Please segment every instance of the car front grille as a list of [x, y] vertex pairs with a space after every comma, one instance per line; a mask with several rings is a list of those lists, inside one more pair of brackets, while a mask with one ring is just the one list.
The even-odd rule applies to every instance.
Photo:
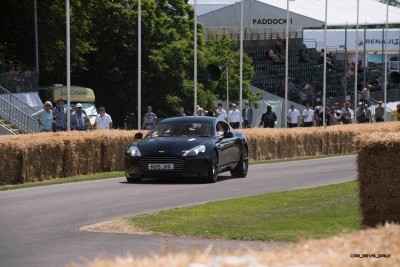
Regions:
[[184, 167], [185, 162], [186, 161], [177, 157], [167, 156], [148, 156], [140, 159], [139, 162], [140, 170], [143, 172], [154, 172], [154, 170], [153, 170], [149, 170], [148, 165], [151, 164], [173, 164], [175, 169], [171, 170], [155, 170], [156, 171], [160, 172], [160, 171], [164, 172], [165, 171], [169, 172], [176, 171], [182, 171]]

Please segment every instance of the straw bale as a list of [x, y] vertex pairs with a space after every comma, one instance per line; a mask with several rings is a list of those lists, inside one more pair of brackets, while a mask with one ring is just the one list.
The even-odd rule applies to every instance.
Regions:
[[384, 134], [378, 133], [359, 135], [358, 142], [362, 145], [358, 154], [357, 159], [358, 177], [357, 177], [360, 187], [360, 204], [362, 216], [362, 224], [366, 227], [371, 227], [388, 222], [393, 222], [400, 223], [400, 133], [388, 133]]
[[72, 267], [82, 266], [89, 267], [162, 267], [166, 266], [183, 267], [230, 267], [237, 266], [241, 267], [248, 266], [260, 267], [273, 266], [315, 266], [328, 267], [347, 266], [351, 267], [360, 266], [399, 266], [400, 258], [400, 246], [398, 240], [400, 233], [400, 225], [390, 224], [374, 229], [370, 229], [319, 240], [306, 240], [292, 246], [271, 249], [261, 248], [260, 250], [248, 249], [241, 249], [230, 251], [226, 250], [222, 251], [213, 249], [212, 244], [203, 251], [185, 252], [175, 253], [173, 252], [139, 258], [129, 257], [116, 257], [112, 259], [100, 258], [80, 264], [72, 263], [67, 266]]
[[[1, 160], [0, 171], [0, 184], [20, 183], [60, 177], [65, 177], [98, 172], [123, 170], [123, 151], [133, 140], [134, 131], [112, 130], [108, 131], [98, 131], [47, 133], [41, 133], [28, 135], [6, 136], [0, 136]], [[384, 135], [391, 132], [400, 132], [400, 124], [396, 122], [386, 122], [388, 123], [370, 124], [338, 125], [325, 128], [321, 127], [281, 129], [257, 128], [239, 130], [247, 135], [249, 150], [249, 159], [253, 161], [323, 155], [350, 153], [355, 153], [362, 145], [356, 137], [364, 133], [380, 133]], [[60, 152], [63, 156], [60, 163]]]
[[1, 161], [0, 184], [13, 184], [44, 180], [59, 177], [68, 177], [85, 174], [108, 171], [116, 171], [123, 170], [123, 152], [128, 145], [134, 140], [132, 131], [126, 131], [112, 130], [110, 131], [67, 132], [53, 133], [42, 133], [9, 137], [9, 136], [0, 137], [0, 157]]
[[21, 171], [22, 159], [22, 155], [21, 151], [18, 147], [18, 144], [14, 143], [7, 142], [3, 142], [0, 146], [0, 185], [13, 184], [21, 183], [22, 181]]

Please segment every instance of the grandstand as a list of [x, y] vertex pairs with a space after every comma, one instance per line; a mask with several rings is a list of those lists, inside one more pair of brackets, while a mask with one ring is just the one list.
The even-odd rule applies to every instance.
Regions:
[[[255, 72], [252, 85], [269, 93], [284, 97], [285, 69], [285, 64], [279, 64], [267, 59], [266, 55], [268, 48], [273, 47], [277, 38], [285, 39], [287, 25], [289, 29], [288, 77], [293, 85], [289, 89], [289, 100], [300, 103], [299, 94], [306, 83], [312, 80], [316, 82], [316, 94], [310, 101], [314, 104], [322, 100], [323, 80], [323, 66], [317, 62], [321, 52], [321, 44], [315, 39], [308, 40], [304, 35], [304, 29], [308, 27], [320, 28], [325, 24], [323, 16], [325, 7], [325, 1], [315, 1], [311, 6], [301, 1], [290, 2], [290, 11], [286, 9], [286, 1], [274, 0], [247, 0], [243, 2], [244, 28], [243, 39], [244, 51], [253, 59]], [[345, 78], [345, 66], [354, 59], [354, 51], [342, 50], [347, 45], [333, 46], [326, 46], [327, 52], [331, 52], [336, 60], [335, 65], [326, 72], [326, 105], [336, 102], [343, 103], [346, 99], [355, 102], [354, 78]], [[239, 41], [241, 4], [234, 0], [233, 4], [217, 9], [210, 8], [210, 12], [202, 14], [198, 19], [203, 25], [205, 38], [213, 34], [228, 34]], [[341, 1], [329, 1], [328, 25], [342, 26], [347, 27], [356, 24], [356, 6], [354, 1]], [[367, 63], [363, 60], [365, 65], [362, 72], [358, 72], [357, 78], [359, 90], [362, 82], [372, 84], [371, 97], [383, 101], [384, 95], [382, 88], [384, 64]], [[360, 20], [366, 25], [382, 25], [386, 16], [386, 5], [374, 0], [365, 0], [360, 8]], [[399, 84], [388, 83], [387, 101], [395, 101], [399, 99]], [[400, 22], [400, 9], [390, 6], [388, 16], [389, 24]], [[298, 52], [302, 48], [306, 49], [310, 58], [316, 62], [299, 62]], [[366, 53], [361, 50], [358, 59], [363, 59]], [[290, 22], [288, 26], [286, 23], [286, 16], [289, 12]], [[332, 12], [338, 9], [342, 12]], [[360, 32], [359, 38], [363, 38]]]

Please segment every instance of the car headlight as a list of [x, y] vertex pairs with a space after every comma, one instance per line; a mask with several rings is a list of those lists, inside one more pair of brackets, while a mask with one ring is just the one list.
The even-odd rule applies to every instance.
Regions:
[[206, 149], [207, 148], [203, 145], [199, 145], [201, 146], [197, 146], [189, 150], [185, 151], [184, 150], [183, 156], [194, 156], [199, 154], [200, 153], [204, 153]]
[[127, 151], [127, 155], [128, 153], [129, 155], [134, 157], [137, 156], [141, 156], [141, 154], [139, 150], [136, 146], [130, 146]]

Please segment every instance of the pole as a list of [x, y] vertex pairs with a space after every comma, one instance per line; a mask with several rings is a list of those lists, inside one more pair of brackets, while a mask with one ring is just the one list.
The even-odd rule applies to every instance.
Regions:
[[242, 104], [243, 80], [243, 1], [245, 0], [241, 0], [241, 18], [240, 37], [240, 93], [239, 91], [240, 99], [239, 103], [240, 109], [239, 107], [240, 113], [240, 126], [241, 128], [242, 116]]
[[37, 16], [37, 0], [34, 0], [34, 22], [35, 40], [35, 58], [36, 68], [36, 72], [39, 73], [39, 62], [38, 45], [38, 33]]
[[[365, 84], [366, 80], [366, 72], [368, 64], [367, 63], [366, 45], [366, 27], [365, 25], [364, 31], [363, 48], [364, 57], [362, 66], [363, 68], [363, 81]], [[367, 25], [367, 24], [368, 23], [364, 24]]]
[[[347, 101], [347, 83], [346, 72], [346, 68], [348, 64], [348, 60], [347, 45], [347, 30], [348, 26], [346, 23], [345, 30], [345, 59], [344, 70], [343, 70], [345, 74], [344, 77], [344, 92], [345, 98]], [[350, 99], [350, 94], [349, 96], [349, 101]]]
[[358, 94], [357, 96], [358, 90], [357, 91], [358, 83], [358, 43], [359, 17], [359, 0], [357, 0], [357, 8], [356, 27], [356, 40], [355, 44], [356, 48], [355, 61], [354, 80], [354, 112], [355, 115], [358, 105]]
[[196, 0], [194, 0], [194, 115], [197, 116], [197, 21], [196, 4]]
[[327, 14], [328, 4], [328, 0], [325, 0], [325, 17], [324, 36], [324, 60], [323, 65], [324, 63], [323, 74], [323, 99], [322, 103], [323, 123], [323, 127], [326, 127], [326, 118], [325, 120], [326, 114], [326, 61], [327, 53], [326, 49], [327, 45], [326, 47], [327, 23]]
[[71, 93], [70, 64], [70, 9], [69, 0], [66, 0], [65, 4], [66, 6], [66, 59], [67, 67], [66, 65], [67, 71], [66, 69], [67, 83], [67, 131], [71, 131], [70, 122], [70, 117]]
[[387, 100], [387, 83], [388, 69], [387, 71], [388, 65], [387, 44], [388, 32], [388, 22], [389, 4], [389, 0], [387, 0], [386, 20], [386, 26], [384, 47], [385, 49], [385, 65], [384, 71], [385, 69], [384, 78], [385, 76], [384, 83], [384, 101], [385, 105], [384, 120], [387, 121], [387, 114], [386, 110]]
[[287, 128], [287, 123], [288, 117], [287, 119], [288, 107], [288, 65], [289, 51], [288, 47], [289, 43], [289, 0], [287, 0], [287, 7], [286, 34], [285, 56], [285, 94], [284, 113], [284, 124], [283, 128]]
[[137, 109], [138, 115], [138, 130], [142, 129], [141, 122], [142, 119], [141, 114], [141, 66], [141, 49], [142, 51], [141, 44], [141, 0], [138, 0], [138, 71], [137, 75], [138, 75], [137, 79], [138, 77], [137, 91], [138, 89], [137, 97], [138, 111]]
[[226, 99], [227, 103], [226, 104], [227, 108], [226, 106], [227, 109], [226, 110], [228, 113], [229, 107], [229, 64], [226, 69], [226, 91], [227, 89]]

